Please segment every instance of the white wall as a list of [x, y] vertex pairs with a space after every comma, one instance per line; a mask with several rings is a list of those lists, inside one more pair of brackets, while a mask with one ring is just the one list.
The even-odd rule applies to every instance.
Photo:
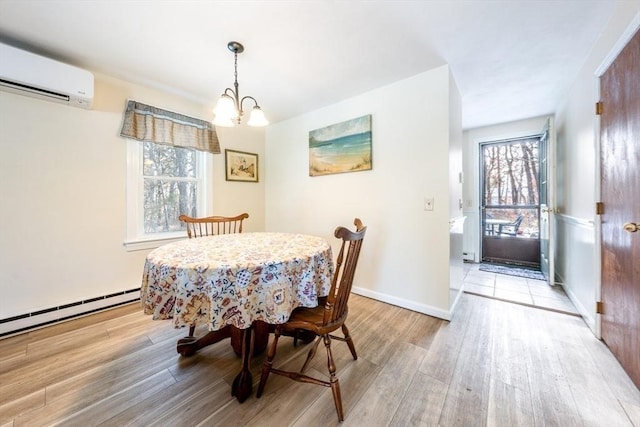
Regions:
[[450, 311], [453, 312], [463, 290], [464, 269], [463, 262], [463, 235], [465, 223], [462, 206], [463, 200], [463, 189], [462, 182], [464, 178], [463, 163], [462, 103], [461, 97], [454, 79], [450, 75], [449, 84], [449, 202], [450, 227], [449, 248], [449, 259], [450, 263], [449, 282], [450, 292], [449, 301]]
[[[450, 103], [450, 73], [447, 65], [313, 112], [270, 126], [266, 133], [266, 230], [298, 232], [320, 235], [335, 243], [332, 233], [337, 225], [352, 226], [354, 217], [360, 217], [368, 229], [354, 285], [354, 291], [375, 298], [443, 318], [449, 318], [449, 245], [450, 191], [449, 185]], [[372, 114], [372, 170], [368, 171], [311, 177], [308, 170], [308, 133], [312, 130], [361, 116]], [[436, 203], [433, 211], [424, 211], [424, 197], [433, 197]]]
[[598, 122], [594, 112], [597, 95], [598, 76], [604, 71], [603, 67], [611, 61], [613, 53], [619, 51], [619, 43], [630, 30], [635, 30], [640, 24], [640, 2], [619, 2], [607, 26], [594, 46], [563, 104], [559, 106], [556, 116], [556, 125], [558, 140], [558, 206], [561, 212], [559, 219], [558, 238], [564, 242], [557, 255], [557, 274], [563, 282], [566, 289], [588, 324], [597, 335], [599, 334], [595, 311], [595, 304], [600, 294], [600, 263], [597, 222], [595, 203], [598, 199], [599, 186], [598, 159]]
[[[0, 225], [0, 319], [6, 318], [139, 287], [144, 260], [148, 250], [127, 252], [122, 244], [125, 237], [126, 143], [119, 135], [126, 100], [131, 99], [185, 114], [206, 119], [211, 116], [210, 106], [200, 105], [181, 97], [96, 74], [95, 100], [93, 110], [85, 110], [0, 91]], [[224, 154], [214, 156], [214, 184], [215, 200], [212, 213], [238, 213], [246, 210], [251, 216], [246, 224], [246, 230], [264, 230], [264, 180], [256, 184], [224, 181]], [[235, 128], [218, 130], [222, 148], [231, 148], [259, 153], [261, 163], [264, 158], [264, 131]]]

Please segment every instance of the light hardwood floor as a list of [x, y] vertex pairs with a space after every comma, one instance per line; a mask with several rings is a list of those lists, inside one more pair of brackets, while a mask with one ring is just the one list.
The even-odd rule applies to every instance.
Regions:
[[[345, 426], [640, 426], [640, 393], [604, 345], [594, 337], [580, 318], [464, 293], [453, 321], [447, 322], [359, 296], [352, 296], [348, 323], [360, 358], [354, 362], [344, 342], [333, 342], [345, 409]], [[230, 385], [241, 364], [226, 341], [205, 348], [191, 358], [180, 357], [175, 351], [176, 340], [187, 332], [173, 329], [170, 321], [153, 321], [135, 305], [130, 305], [0, 341], [0, 425], [129, 426], [322, 426], [339, 425], [329, 388], [297, 383], [282, 377], [271, 376], [261, 400], [252, 396], [241, 405], [230, 394]], [[309, 346], [293, 347], [291, 339], [281, 339], [276, 365], [302, 362]], [[318, 376], [325, 372], [326, 360], [322, 345], [311, 368]], [[254, 359], [253, 369], [256, 386], [264, 355]]]

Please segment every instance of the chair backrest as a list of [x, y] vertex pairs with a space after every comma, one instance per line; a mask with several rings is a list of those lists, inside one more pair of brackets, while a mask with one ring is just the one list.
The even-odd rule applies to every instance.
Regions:
[[333, 235], [337, 238], [342, 239], [340, 250], [336, 260], [336, 265], [331, 287], [325, 306], [323, 321], [324, 325], [341, 320], [346, 313], [348, 300], [350, 295], [354, 276], [363, 240], [367, 227], [363, 225], [360, 219], [356, 218], [353, 223], [356, 227], [355, 233], [344, 227], [337, 227]]
[[523, 220], [524, 216], [525, 215], [520, 214], [510, 225], [514, 226], [514, 232], [517, 232], [520, 225]]
[[237, 216], [233, 217], [214, 216], [201, 218], [193, 218], [186, 215], [180, 215], [178, 219], [186, 224], [187, 232], [189, 238], [208, 236], [214, 235], [225, 234], [242, 233], [242, 228], [243, 220], [249, 217], [248, 213], [243, 213]]
[[518, 233], [519, 228], [525, 216], [521, 214], [512, 222], [504, 225], [500, 227], [499, 232], [499, 234], [504, 235], [516, 236]]

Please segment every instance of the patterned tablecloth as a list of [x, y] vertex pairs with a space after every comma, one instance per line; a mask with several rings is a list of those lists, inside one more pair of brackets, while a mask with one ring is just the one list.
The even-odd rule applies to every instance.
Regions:
[[215, 331], [229, 325], [242, 329], [248, 328], [253, 321], [259, 320], [272, 324], [285, 323], [296, 306], [315, 307], [318, 303], [318, 297], [328, 295], [334, 268], [331, 248], [327, 241], [319, 237], [297, 234], [264, 232], [220, 235], [179, 241], [159, 247], [148, 254], [145, 263], [141, 289], [141, 301], [145, 314], [152, 314], [154, 319], [168, 319], [172, 317], [176, 328], [198, 324], [209, 323], [209, 330]]

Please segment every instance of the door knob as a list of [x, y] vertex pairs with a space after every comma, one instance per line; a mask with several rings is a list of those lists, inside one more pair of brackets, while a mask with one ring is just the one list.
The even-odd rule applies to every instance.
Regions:
[[625, 230], [626, 231], [632, 233], [636, 232], [640, 230], [640, 226], [636, 223], [630, 222], [624, 224], [623, 227]]

